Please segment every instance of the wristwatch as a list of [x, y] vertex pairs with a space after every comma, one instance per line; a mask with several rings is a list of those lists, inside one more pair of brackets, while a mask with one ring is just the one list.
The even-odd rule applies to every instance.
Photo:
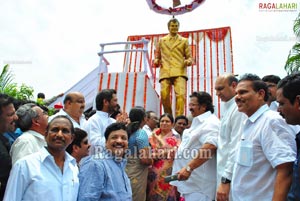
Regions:
[[191, 173], [192, 171], [191, 167], [188, 165], [187, 164], [186, 169], [187, 171]]
[[226, 184], [231, 183], [231, 180], [230, 180], [225, 177], [221, 177], [221, 183]]

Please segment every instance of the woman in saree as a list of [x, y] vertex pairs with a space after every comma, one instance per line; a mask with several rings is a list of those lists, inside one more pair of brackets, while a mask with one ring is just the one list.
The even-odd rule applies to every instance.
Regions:
[[174, 157], [176, 150], [180, 143], [179, 137], [173, 134], [172, 131], [174, 120], [170, 114], [166, 113], [161, 116], [159, 120], [160, 128], [152, 133], [152, 135], [149, 139], [152, 149], [152, 157], [154, 160], [153, 165], [149, 169], [148, 177], [147, 196], [147, 201], [177, 201], [177, 192], [175, 187], [164, 181], [164, 177], [171, 175]]
[[142, 128], [145, 123], [146, 114], [144, 108], [140, 107], [134, 107], [129, 111], [129, 116], [130, 122], [127, 127], [127, 131], [129, 135], [127, 159], [128, 159], [126, 168], [126, 172], [130, 180], [132, 189], [132, 201], [145, 201], [146, 199], [147, 178], [149, 165], [151, 165], [153, 161], [150, 157], [150, 149], [148, 137], [146, 133]]

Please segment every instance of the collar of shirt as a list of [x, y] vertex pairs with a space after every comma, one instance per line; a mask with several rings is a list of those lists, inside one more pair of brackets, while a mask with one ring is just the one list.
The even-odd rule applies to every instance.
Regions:
[[96, 113], [100, 116], [102, 116], [108, 118], [110, 117], [110, 114], [109, 113], [97, 110]]
[[150, 128], [146, 123], [143, 128], [144, 129], [148, 130], [152, 132], [151, 128]]
[[279, 103], [276, 101], [272, 101], [269, 107], [271, 110], [276, 111], [277, 111], [277, 110]]
[[198, 124], [198, 123], [202, 123], [205, 119], [212, 115], [211, 111], [208, 111], [200, 115], [197, 115], [199, 116], [193, 118], [192, 122], [191, 127], [192, 128], [199, 125]]
[[268, 110], [269, 110], [269, 108], [267, 104], [262, 105], [254, 114], [253, 114], [249, 117], [247, 121], [249, 121], [253, 123], [254, 122], [265, 112]]
[[105, 154], [104, 155], [105, 159], [110, 159], [114, 161], [115, 163], [123, 165], [126, 165], [127, 161], [126, 158], [122, 157], [121, 158], [119, 157], [115, 157], [115, 155], [113, 155], [111, 151], [107, 150], [105, 150]]
[[41, 140], [45, 141], [45, 137], [40, 133], [37, 132], [33, 130], [29, 130], [25, 132], [22, 134], [28, 133], [36, 137]]
[[172, 128], [172, 131], [173, 135], [181, 135], [174, 129], [176, 128]]
[[[40, 157], [41, 162], [44, 162], [48, 157], [51, 161], [51, 157], [54, 162], [54, 158], [45, 147], [40, 150], [40, 154], [41, 158]], [[65, 162], [70, 163], [72, 163], [74, 166], [77, 165], [75, 158], [74, 158], [71, 156], [65, 151]]]
[[[64, 109], [61, 109], [59, 112], [54, 115], [53, 114], [53, 118], [57, 115], [64, 115], [68, 117], [73, 121], [71, 122], [75, 122], [79, 125]], [[83, 113], [80, 118], [80, 124], [81, 122], [81, 121], [85, 121], [85, 117]], [[73, 124], [74, 126], [74, 123]]]

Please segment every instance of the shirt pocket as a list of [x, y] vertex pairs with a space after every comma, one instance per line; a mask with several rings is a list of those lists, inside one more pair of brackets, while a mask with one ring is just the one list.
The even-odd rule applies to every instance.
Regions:
[[242, 140], [240, 143], [240, 145], [237, 156], [237, 163], [242, 166], [244, 166], [251, 167], [253, 164], [253, 142], [248, 140]]

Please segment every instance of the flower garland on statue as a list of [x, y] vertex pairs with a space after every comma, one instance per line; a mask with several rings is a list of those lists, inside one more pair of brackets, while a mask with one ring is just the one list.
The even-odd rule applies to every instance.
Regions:
[[173, 7], [165, 8], [161, 6], [156, 3], [156, 0], [147, 0], [147, 2], [150, 8], [156, 12], [161, 14], [178, 15], [183, 14], [187, 12], [190, 12], [196, 8], [206, 0], [194, 0], [189, 4], [183, 6], [177, 7]]

